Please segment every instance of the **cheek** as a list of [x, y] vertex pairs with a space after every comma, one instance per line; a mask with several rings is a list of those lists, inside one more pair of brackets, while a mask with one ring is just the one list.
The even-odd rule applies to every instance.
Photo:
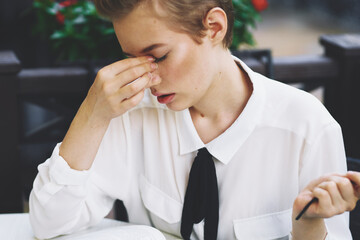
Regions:
[[202, 64], [198, 64], [201, 62], [201, 59], [197, 57], [196, 48], [189, 46], [191, 44], [183, 44], [179, 45], [177, 49], [168, 61], [166, 61], [163, 65], [159, 67], [159, 72], [162, 77], [166, 78], [173, 79], [173, 82], [192, 82], [199, 77], [199, 75], [201, 72], [199, 68]]

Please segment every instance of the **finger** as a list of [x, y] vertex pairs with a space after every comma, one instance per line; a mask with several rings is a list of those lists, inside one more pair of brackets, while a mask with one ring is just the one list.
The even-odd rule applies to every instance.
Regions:
[[132, 82], [119, 89], [118, 93], [120, 97], [121, 95], [122, 101], [123, 101], [130, 98], [135, 95], [139, 92], [145, 89], [148, 84], [151, 80], [152, 76], [152, 74], [148, 72], [139, 78]]
[[152, 63], [148, 62], [148, 63], [141, 64], [134, 67], [128, 69], [120, 73], [116, 76], [116, 79], [119, 79], [115, 82], [119, 85], [116, 87], [120, 88], [129, 84], [132, 82], [135, 82], [135, 80], [141, 77], [145, 74], [149, 72], [152, 72], [158, 68], [158, 66], [156, 63]]
[[[154, 61], [152, 57], [140, 57], [138, 58], [134, 58], [122, 60], [109, 65], [104, 67], [98, 71], [95, 81], [95, 83], [99, 88], [103, 88], [110, 92], [117, 91], [118, 87], [119, 88], [125, 84], [134, 80], [144, 74], [144, 71], [138, 70], [143, 68], [150, 70], [152, 65], [150, 64]], [[124, 71], [129, 70], [130, 66], [133, 67], [139, 66], [143, 65], [143, 66], [137, 69], [138, 74], [132, 74], [136, 76], [125, 79], [117, 76]]]
[[298, 195], [294, 202], [294, 203], [293, 207], [297, 215], [298, 214], [299, 214], [304, 207], [314, 198], [314, 196], [312, 192], [307, 190], [304, 190]]
[[310, 206], [318, 201], [318, 199], [314, 197], [315, 198], [313, 198], [309, 201], [307, 203], [302, 209], [303, 210], [299, 211], [295, 218], [295, 220], [299, 220], [301, 217], [307, 210]]
[[331, 198], [328, 191], [325, 190], [319, 187], [315, 187], [313, 191], [313, 195], [318, 199], [318, 202], [311, 205], [308, 210], [306, 214], [311, 216], [314, 217], [326, 217], [324, 218], [330, 217], [336, 214], [336, 212], [334, 208], [333, 207]]
[[337, 173], [330, 173], [332, 174], [328, 174], [320, 177], [310, 182], [305, 189], [309, 189], [310, 191], [317, 186], [322, 182], [329, 181], [331, 180], [331, 177], [336, 176], [343, 177], [346, 175]]
[[[356, 205], [356, 198], [354, 195], [352, 186], [349, 179], [347, 183], [343, 181], [338, 178], [334, 179], [336, 180], [321, 183], [318, 187], [323, 189], [327, 191], [328, 192], [331, 199], [332, 205], [334, 212], [334, 214], [338, 214], [342, 213], [346, 211], [351, 211]], [[348, 197], [346, 200], [342, 195], [340, 190], [340, 186], [341, 187], [337, 181], [338, 181], [342, 184], [346, 184], [345, 188], [350, 192]]]
[[320, 188], [328, 192], [329, 195], [331, 200], [331, 205], [336, 208], [339, 208], [346, 204], [345, 203], [344, 199], [343, 199], [341, 194], [336, 183], [337, 182], [331, 181], [325, 181], [327, 182], [323, 182], [318, 185], [317, 188]]
[[346, 177], [347, 177], [355, 184], [359, 186], [360, 186], [360, 172], [352, 171], [348, 171], [346, 175]]
[[143, 57], [130, 58], [124, 59], [113, 63], [109, 65], [104, 68], [109, 74], [115, 75], [119, 74], [124, 71], [131, 68], [142, 64], [154, 62], [155, 60], [153, 57], [149, 56], [141, 56]]
[[153, 86], [157, 85], [161, 83], [161, 79], [159, 75], [157, 74], [155, 73], [157, 72], [152, 72], [152, 76], [150, 81], [148, 83], [145, 88], [149, 88]]
[[360, 198], [360, 172], [350, 171], [345, 175], [353, 182], [353, 188], [354, 186], [355, 193], [358, 199]]
[[[332, 179], [336, 184], [339, 190], [342, 197], [349, 205], [348, 207], [351, 208], [353, 205], [354, 200], [356, 203], [356, 198], [354, 189], [353, 184], [352, 184], [350, 179], [346, 177], [340, 177], [334, 176]], [[349, 208], [348, 210], [350, 210]]]
[[[102, 73], [98, 73], [99, 77], [98, 84], [102, 90], [104, 92], [108, 95], [111, 95], [118, 92], [118, 90], [124, 86], [128, 85], [133, 82], [137, 82], [144, 75], [146, 75], [146, 73], [150, 73], [154, 68], [158, 68], [156, 63], [149, 63], [147, 62], [130, 69], [129, 69], [122, 73], [114, 77], [115, 76], [110, 76], [105, 73], [101, 69]], [[134, 92], [131, 92], [134, 94], [140, 90], [141, 89], [135, 89], [138, 91]], [[127, 95], [127, 97], [128, 97], [132, 95]], [[141, 88], [145, 88], [146, 84], [144, 87]]]
[[134, 95], [129, 98], [128, 98], [121, 102], [121, 107], [123, 110], [123, 112], [127, 111], [132, 108], [139, 104], [143, 98], [144, 96], [144, 90], [141, 91]]

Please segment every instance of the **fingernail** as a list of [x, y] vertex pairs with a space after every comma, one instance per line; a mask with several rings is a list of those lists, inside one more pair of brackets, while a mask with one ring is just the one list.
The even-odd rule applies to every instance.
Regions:
[[157, 69], [158, 68], [158, 64], [156, 63], [152, 63], [151, 66], [152, 69]]
[[149, 56], [146, 58], [150, 61], [154, 61], [155, 59], [153, 57]]

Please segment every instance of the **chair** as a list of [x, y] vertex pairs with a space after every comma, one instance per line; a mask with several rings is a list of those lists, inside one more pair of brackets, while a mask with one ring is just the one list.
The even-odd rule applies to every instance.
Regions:
[[233, 50], [231, 51], [233, 55], [239, 58], [244, 61], [247, 65], [251, 65], [252, 70], [261, 73], [267, 77], [272, 78], [274, 77], [273, 70], [273, 60], [272, 53], [270, 49], [251, 49], [249, 50]]

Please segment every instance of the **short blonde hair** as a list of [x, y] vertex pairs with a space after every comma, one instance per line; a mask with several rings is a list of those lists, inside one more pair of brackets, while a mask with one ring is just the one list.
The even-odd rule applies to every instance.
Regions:
[[[232, 40], [234, 17], [234, 13], [232, 0], [156, 0], [170, 17], [169, 20], [176, 25], [178, 29], [190, 35], [196, 42], [201, 43], [201, 39], [205, 36], [204, 32], [205, 28], [203, 21], [209, 11], [210, 10], [215, 7], [219, 7], [223, 9], [227, 16], [228, 26], [227, 32], [223, 40], [223, 44], [226, 48], [230, 47]], [[93, 0], [99, 14], [111, 20], [123, 18], [141, 3], [153, 3], [155, 0]]]

